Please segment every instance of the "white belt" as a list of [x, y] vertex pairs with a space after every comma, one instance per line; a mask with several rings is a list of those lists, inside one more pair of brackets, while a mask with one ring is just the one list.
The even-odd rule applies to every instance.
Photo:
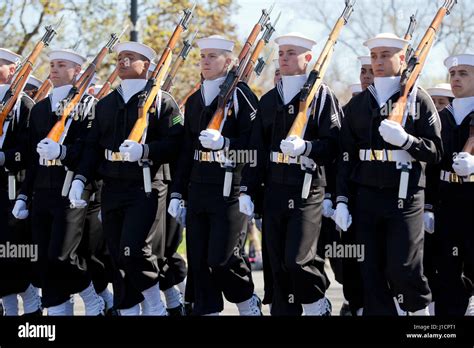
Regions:
[[401, 162], [405, 163], [409, 162], [413, 162], [415, 161], [412, 157], [407, 151], [403, 150], [382, 150], [360, 149], [359, 152], [359, 157], [361, 161], [374, 161]]
[[271, 152], [270, 154], [270, 158], [271, 162], [277, 163], [280, 164], [300, 164], [300, 156], [292, 157], [279, 152]]
[[124, 156], [119, 152], [114, 152], [110, 150], [105, 150], [105, 158], [106, 160], [114, 162], [119, 161], [124, 161]]
[[47, 160], [43, 158], [40, 158], [39, 163], [42, 166], [48, 166], [46, 167], [55, 166], [62, 166], [62, 164], [60, 160], [59, 159], [51, 160]]
[[194, 160], [201, 162], [209, 162], [226, 163], [226, 159], [224, 151], [209, 151], [195, 150], [194, 156]]
[[458, 184], [467, 183], [473, 183], [474, 181], [474, 174], [472, 174], [467, 177], [461, 177], [459, 176], [455, 173], [447, 171], [441, 170], [440, 175], [440, 179], [443, 181], [451, 183], [460, 183]]
[[396, 163], [396, 168], [401, 171], [400, 177], [399, 190], [398, 197], [402, 199], [406, 199], [409, 179], [409, 172], [412, 167], [412, 162], [416, 162], [406, 150], [383, 150], [361, 149], [359, 152], [359, 157], [361, 161], [369, 161], [392, 162]]

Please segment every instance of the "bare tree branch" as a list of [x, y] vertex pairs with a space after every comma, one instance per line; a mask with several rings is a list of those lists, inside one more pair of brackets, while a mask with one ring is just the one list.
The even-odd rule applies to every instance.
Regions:
[[[17, 52], [18, 54], [22, 54], [24, 50], [34, 35], [35, 35], [39, 32], [39, 28], [40, 28], [43, 22], [44, 17], [49, 7], [50, 3], [48, 1], [44, 6], [39, 19], [36, 25], [31, 32], [27, 33], [26, 34], [23, 39], [19, 47]], [[25, 31], [26, 29], [22, 23], [22, 25]], [[22, 8], [22, 13], [24, 10], [24, 8]]]

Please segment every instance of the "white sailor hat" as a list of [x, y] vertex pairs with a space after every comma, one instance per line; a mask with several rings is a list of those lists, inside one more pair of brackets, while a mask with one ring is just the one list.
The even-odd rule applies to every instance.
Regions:
[[316, 41], [313, 40], [307, 37], [300, 33], [296, 32], [292, 32], [287, 34], [280, 36], [274, 40], [276, 44], [280, 45], [290, 45], [297, 46], [305, 48], [309, 50], [312, 50], [313, 46], [316, 45]]
[[34, 76], [32, 75], [30, 75], [27, 81], [27, 84], [33, 85], [33, 86], [38, 88], [41, 87], [41, 86], [43, 82]]
[[207, 49], [219, 49], [232, 52], [234, 47], [234, 42], [230, 40], [228, 40], [223, 37], [219, 35], [211, 35], [211, 36], [197, 40], [196, 42], [200, 50]]
[[430, 96], [437, 96], [454, 98], [454, 96], [452, 92], [451, 85], [448, 83], [441, 83], [436, 85], [432, 88], [428, 88], [427, 91]]
[[474, 66], [474, 55], [472, 54], [460, 54], [458, 55], [454, 55], [449, 57], [445, 59], [444, 64], [448, 69], [452, 68], [453, 66], [462, 65], [467, 65]]
[[22, 57], [19, 55], [15, 53], [10, 50], [4, 48], [0, 48], [0, 59], [2, 59], [12, 63], [17, 63], [15, 62], [21, 61]]
[[363, 91], [362, 88], [361, 84], [359, 83], [355, 84], [352, 84], [349, 86], [352, 94], [359, 93]]
[[151, 61], [155, 58], [156, 54], [156, 52], [150, 47], [141, 43], [135, 42], [124, 42], [122, 43], [118, 43], [114, 48], [114, 52], [115, 50], [118, 54], [119, 53], [123, 51], [130, 51], [138, 53], [144, 56], [149, 60]]
[[358, 59], [363, 67], [363, 65], [371, 65], [371, 57], [369, 56], [359, 56]]
[[381, 47], [389, 47], [401, 49], [405, 48], [409, 41], [398, 37], [397, 35], [390, 33], [382, 33], [377, 35], [373, 38], [366, 40], [363, 44], [370, 49]]
[[80, 65], [84, 64], [86, 62], [86, 58], [69, 49], [60, 49], [56, 50], [53, 50], [48, 53], [48, 56], [50, 60], [65, 60], [73, 62]]

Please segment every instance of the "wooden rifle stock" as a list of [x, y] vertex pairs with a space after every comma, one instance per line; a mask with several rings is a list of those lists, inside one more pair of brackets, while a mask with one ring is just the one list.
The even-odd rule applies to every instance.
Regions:
[[197, 83], [196, 84], [186, 95], [181, 101], [179, 104], [179, 108], [182, 110], [184, 107], [186, 103], [190, 96], [196, 92], [196, 91], [200, 89], [201, 85], [201, 81]]
[[474, 155], [474, 117], [471, 117], [470, 128], [469, 136], [467, 141], [463, 148], [463, 152], [466, 152], [472, 154], [470, 155]]
[[148, 126], [148, 113], [160, 89], [161, 83], [166, 75], [171, 63], [172, 58], [172, 54], [168, 54], [166, 59], [160, 70], [157, 75], [156, 79], [154, 79], [153, 85], [149, 91], [143, 91], [146, 93], [146, 97], [142, 97], [143, 101], [142, 100], [143, 105], [139, 105], [138, 113], [138, 117], [131, 132], [128, 137], [128, 140], [136, 141], [137, 142], [141, 142], [144, 133]]
[[100, 65], [108, 52], [110, 52], [124, 32], [118, 36], [112, 33], [111, 37], [107, 43], [100, 51], [81, 76], [75, 83], [68, 95], [63, 101], [64, 108], [61, 111], [61, 117], [56, 123], [47, 135], [48, 138], [56, 142], [59, 142], [65, 129], [66, 123], [68, 118], [80, 102], [83, 96], [86, 92], [96, 72], [96, 70]]
[[102, 87], [99, 91], [95, 96], [95, 98], [99, 100], [101, 99], [108, 94], [111, 88], [113, 83], [116, 79], [118, 76], [118, 68], [117, 66], [109, 76]]
[[168, 76], [167, 75], [164, 83], [161, 90], [169, 92], [173, 84], [173, 80], [175, 77], [178, 71], [186, 59], [192, 47], [192, 43], [197, 34], [198, 31], [196, 30], [191, 37], [183, 42], [183, 47], [181, 51], [171, 67]]
[[442, 7], [439, 8], [433, 20], [420, 42], [416, 50], [407, 65], [407, 67], [402, 74], [401, 81], [401, 96], [393, 106], [388, 118], [388, 119], [402, 124], [405, 111], [407, 104], [409, 94], [416, 82], [422, 70], [430, 50], [433, 45], [436, 34], [445, 16], [450, 13], [450, 11], [456, 2], [456, 0], [446, 0]]
[[241, 81], [248, 83], [251, 77], [258, 60], [260, 54], [263, 49], [268, 43], [275, 30], [275, 27], [280, 17], [281, 13], [280, 13], [274, 23], [272, 25], [269, 21], [265, 27], [265, 31], [262, 36], [258, 42], [251, 55], [242, 75]]
[[195, 2], [191, 9], [185, 9], [183, 16], [174, 31], [161, 55], [160, 59], [150, 77], [144, 90], [139, 97], [139, 102], [138, 117], [136, 122], [127, 140], [132, 140], [137, 142], [141, 142], [148, 126], [148, 113], [161, 87], [161, 83], [165, 78], [171, 64], [172, 52], [182, 32], [187, 30], [195, 8], [196, 4]]
[[33, 98], [34, 101], [37, 102], [45, 98], [53, 87], [53, 85], [51, 81], [48, 77], [42, 84], [36, 93]]
[[263, 9], [262, 14], [258, 22], [254, 26], [243, 47], [238, 57], [238, 64], [233, 67], [227, 75], [224, 82], [220, 87], [220, 92], [218, 98], [218, 105], [214, 114], [207, 127], [207, 129], [212, 129], [220, 131], [225, 117], [225, 108], [244, 72], [244, 70], [250, 58], [252, 48], [259, 34], [267, 23], [270, 17], [269, 16], [273, 8], [273, 5], [269, 11]]
[[23, 90], [33, 69], [33, 66], [37, 60], [42, 50], [46, 46], [48, 46], [61, 22], [61, 20], [54, 29], [51, 25], [46, 27], [46, 32], [41, 39], [35, 46], [30, 54], [27, 58], [21, 65], [14, 78], [9, 89], [6, 93], [0, 107], [0, 135], [3, 135], [3, 126], [6, 119], [13, 109], [17, 101], [20, 94]]
[[287, 136], [295, 135], [302, 138], [304, 135], [308, 118], [307, 116], [308, 110], [321, 84], [331, 59], [335, 45], [342, 29], [347, 22], [353, 10], [353, 2], [349, 1], [346, 1], [346, 6], [341, 16], [337, 21], [330, 34], [322, 51], [301, 91], [298, 113]]

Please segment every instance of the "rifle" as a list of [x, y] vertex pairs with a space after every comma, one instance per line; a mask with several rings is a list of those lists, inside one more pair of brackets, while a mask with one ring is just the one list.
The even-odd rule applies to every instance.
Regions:
[[[176, 44], [182, 32], [187, 30], [195, 8], [196, 2], [191, 9], [185, 9], [182, 17], [169, 40], [151, 76], [148, 80], [144, 90], [138, 95], [138, 118], [127, 139], [144, 144], [146, 139], [146, 133], [148, 126], [148, 113], [160, 89], [162, 80], [164, 79], [171, 63], [172, 55], [172, 51]], [[151, 191], [151, 178], [149, 165], [149, 161], [143, 160], [139, 162], [143, 169], [144, 185], [144, 190], [148, 195]]]
[[268, 43], [275, 30], [276, 25], [278, 22], [281, 15], [281, 11], [273, 24], [269, 22], [266, 24], [264, 33], [263, 34], [252, 53], [248, 62], [245, 68], [242, 76], [241, 81], [248, 83], [251, 77], [258, 60], [258, 58], [262, 50]]
[[63, 142], [66, 136], [69, 126], [65, 125], [73, 118], [70, 117], [74, 110], [80, 102], [84, 94], [86, 93], [92, 79], [98, 68], [107, 54], [112, 51], [113, 48], [120, 38], [125, 33], [125, 29], [120, 35], [112, 34], [110, 39], [102, 48], [98, 54], [88, 66], [84, 72], [74, 84], [67, 96], [61, 103], [63, 106], [60, 119], [56, 123], [47, 135], [48, 138], [56, 142]]
[[[353, 11], [355, 0], [345, 0], [345, 9], [337, 21], [332, 30], [320, 55], [300, 92], [299, 111], [286, 138], [296, 136], [303, 138], [309, 116], [308, 112], [317, 92], [321, 85], [325, 74], [330, 62], [336, 44], [342, 28], [346, 25]], [[301, 163], [302, 168], [305, 172], [302, 194], [302, 198], [305, 199], [308, 197], [312, 179], [312, 175], [317, 166], [312, 160], [308, 159], [305, 163]]]
[[415, 52], [414, 52], [401, 76], [400, 87], [400, 97], [394, 105], [388, 118], [391, 120], [402, 124], [403, 118], [407, 103], [409, 93], [415, 84], [421, 72], [427, 57], [432, 46], [437, 32], [445, 15], [449, 15], [452, 8], [457, 2], [457, 0], [445, 0], [444, 4], [439, 9], [432, 22], [420, 42]]
[[52, 89], [53, 85], [51, 81], [48, 76], [47, 80], [46, 78], [45, 80], [37, 91], [33, 98], [34, 101], [37, 102], [43, 99], [47, 96], [51, 89]]
[[167, 76], [161, 90], [169, 92], [171, 89], [173, 83], [173, 79], [174, 79], [179, 69], [182, 65], [186, 59], [192, 47], [192, 43], [194, 40], [199, 30], [196, 30], [189, 38], [183, 41], [183, 46], [178, 56], [171, 67], [168, 76]]
[[353, 11], [353, 6], [356, 0], [345, 0], [346, 7], [333, 28], [319, 57], [308, 77], [308, 78], [301, 90], [299, 106], [299, 111], [291, 127], [287, 137], [295, 135], [299, 137], [303, 138], [308, 118], [307, 114], [309, 108], [315, 97], [316, 93], [321, 85], [326, 71], [329, 65], [334, 48], [343, 26], [347, 23]]
[[190, 96], [196, 92], [196, 91], [200, 89], [202, 81], [202, 77], [201, 76], [201, 81], [198, 82], [185, 96], [181, 101], [179, 104], [179, 107], [182, 111], [186, 103]]
[[245, 43], [238, 57], [238, 64], [233, 66], [231, 70], [228, 73], [224, 82], [220, 87], [220, 91], [218, 97], [218, 104], [217, 109], [207, 127], [207, 129], [212, 129], [220, 131], [223, 125], [225, 108], [232, 95], [235, 88], [242, 77], [247, 63], [250, 57], [250, 51], [259, 33], [263, 30], [269, 19], [274, 5], [269, 10], [263, 9], [262, 14], [259, 20], [255, 25]]
[[[268, 20], [270, 14], [273, 9], [274, 5], [268, 10], [262, 10], [262, 15], [260, 19], [253, 29], [246, 41], [243, 48], [238, 57], [239, 66], [241, 66], [243, 61], [244, 61], [253, 45], [258, 35], [263, 29], [265, 24]], [[197, 91], [201, 86], [202, 81], [199, 81], [186, 95], [179, 104], [179, 108], [183, 109], [189, 97]]]
[[256, 75], [256, 76], [260, 76], [264, 68], [267, 64], [272, 58], [274, 53], [274, 48], [272, 48], [265, 58], [261, 57], [258, 60], [254, 70]]
[[474, 117], [471, 117], [470, 126], [469, 136], [463, 148], [463, 152], [466, 152], [472, 154], [470, 155], [474, 155]]
[[[409, 93], [415, 85], [422, 70], [427, 57], [434, 42], [435, 36], [445, 16], [449, 14], [452, 8], [457, 2], [457, 0], [445, 0], [444, 4], [438, 10], [433, 20], [407, 64], [407, 66], [402, 73], [400, 83], [400, 96], [396, 103], [392, 106], [388, 119], [402, 124], [408, 100]], [[397, 169], [401, 170], [399, 190], [399, 198], [405, 199], [407, 195], [407, 191], [409, 176], [409, 171], [412, 166], [412, 162], [400, 163], [397, 162]]]
[[[404, 39], [408, 41], [411, 41], [413, 36], [414, 30], [416, 29], [417, 23], [416, 17], [416, 13], [410, 17], [410, 23], [406, 33], [405, 34]], [[408, 62], [413, 54], [414, 51], [412, 45], [409, 43], [407, 46], [405, 57], [405, 61]]]
[[[113, 48], [120, 38], [125, 33], [125, 29], [120, 35], [112, 34], [109, 40], [94, 59], [88, 66], [84, 72], [77, 81], [76, 81], [65, 99], [61, 101], [62, 108], [61, 115], [59, 119], [47, 135], [47, 138], [61, 144], [66, 137], [72, 122], [73, 116], [76, 112], [75, 110], [81, 101], [89, 86], [97, 69], [100, 65], [107, 54], [112, 51]], [[67, 169], [67, 173], [62, 190], [62, 196], [67, 197], [71, 183], [75, 173]]]
[[[2, 148], [4, 143], [6, 134], [12, 117], [12, 111], [17, 103], [18, 99], [24, 88], [33, 69], [33, 66], [37, 60], [43, 48], [49, 45], [51, 41], [54, 37], [62, 21], [62, 17], [55, 26], [46, 26], [45, 28], [46, 32], [40, 40], [35, 46], [30, 54], [17, 68], [15, 76], [0, 105], [0, 149]], [[14, 174], [7, 170], [8, 174], [8, 194], [10, 200], [15, 200], [16, 196], [16, 179]]]
[[[217, 108], [206, 129], [211, 129], [221, 131], [224, 124], [226, 108], [238, 83], [242, 78], [246, 66], [250, 58], [251, 50], [256, 40], [258, 35], [264, 28], [267, 24], [270, 18], [270, 14], [274, 6], [273, 4], [270, 10], [263, 9], [262, 14], [259, 20], [254, 26], [241, 51], [238, 58], [238, 63], [231, 68], [226, 77], [226, 78], [220, 87], [220, 91], [218, 95], [218, 101]], [[223, 196], [227, 198], [230, 194], [234, 164], [229, 161], [220, 164], [225, 170], [225, 174], [223, 190]], [[228, 112], [232, 112], [230, 107]]]
[[95, 98], [99, 100], [106, 96], [110, 90], [113, 83], [116, 79], [118, 76], [118, 67], [115, 67], [115, 68], [111, 74], [109, 76], [102, 87], [99, 91], [95, 96]]
[[[0, 137], [6, 131], [5, 122], [13, 109], [21, 92], [22, 92], [33, 69], [33, 66], [38, 58], [43, 48], [49, 44], [55, 35], [62, 21], [62, 17], [54, 27], [50, 26], [45, 27], [46, 32], [40, 40], [35, 46], [29, 56], [22, 62], [18, 68], [14, 79], [6, 93], [0, 105]], [[3, 145], [3, 137], [2, 139], [0, 149]]]

